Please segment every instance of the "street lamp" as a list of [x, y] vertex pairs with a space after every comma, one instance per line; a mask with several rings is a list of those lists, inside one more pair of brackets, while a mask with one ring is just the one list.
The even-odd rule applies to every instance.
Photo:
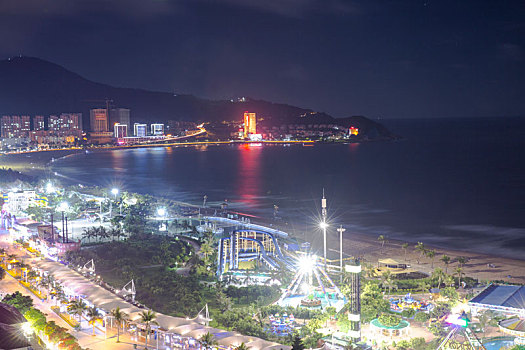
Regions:
[[65, 215], [63, 214], [69, 210], [69, 206], [67, 202], [61, 202], [57, 208], [62, 214], [62, 229], [63, 243], [66, 243], [66, 240], [68, 243], [68, 238], [66, 239], [68, 233], [67, 232], [67, 217], [63, 216]]
[[326, 270], [327, 260], [327, 256], [326, 237], [328, 225], [326, 222], [327, 221], [321, 221], [319, 225], [320, 227], [323, 231], [323, 252], [324, 264]]
[[53, 182], [48, 182], [46, 185], [46, 193], [50, 194], [51, 193], [55, 192], [55, 189], [52, 183]]
[[[111, 192], [114, 196], [116, 201], [116, 198], [119, 192], [119, 189], [117, 188], [112, 188], [111, 191]], [[112, 216], [112, 202], [110, 199], [110, 211], [109, 215], [111, 219]]]
[[161, 222], [159, 227], [159, 231], [166, 231], [167, 229], [166, 224], [162, 221], [165, 217], [167, 213], [165, 208], [161, 207], [157, 209], [157, 213], [158, 217], [160, 217]]

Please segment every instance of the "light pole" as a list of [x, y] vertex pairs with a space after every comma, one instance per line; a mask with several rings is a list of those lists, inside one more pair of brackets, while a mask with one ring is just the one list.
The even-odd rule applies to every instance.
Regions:
[[339, 232], [340, 236], [340, 274], [341, 272], [340, 279], [340, 283], [342, 283], [343, 277], [343, 233], [346, 229], [341, 225], [340, 226], [337, 230]]
[[328, 224], [327, 223], [327, 203], [324, 192], [324, 188], [323, 191], [323, 196], [321, 204], [322, 212], [321, 211], [322, 217], [322, 221], [319, 226], [323, 229], [323, 244], [324, 256], [323, 254], [324, 260], [324, 266], [326, 271], [327, 263], [327, 256], [326, 237]]
[[161, 219], [161, 223], [159, 227], [159, 231], [167, 231], [167, 226], [162, 220], [165, 218], [166, 214], [166, 209], [162, 207], [161, 207], [157, 209], [157, 214]]
[[61, 202], [57, 209], [62, 213], [62, 235], [63, 237], [62, 242], [65, 243], [68, 241], [67, 236], [67, 226], [65, 226], [65, 217], [64, 213], [69, 210], [69, 206], [67, 202]]
[[[111, 188], [111, 192], [114, 196], [115, 201], [116, 199], [116, 198], [119, 192], [118, 188], [113, 188], [112, 190]], [[112, 216], [112, 202], [110, 199], [110, 219]]]

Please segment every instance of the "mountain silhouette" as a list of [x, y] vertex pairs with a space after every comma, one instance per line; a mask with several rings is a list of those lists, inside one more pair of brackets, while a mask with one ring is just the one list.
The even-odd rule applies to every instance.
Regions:
[[334, 118], [328, 114], [285, 104], [281, 104], [260, 100], [248, 99], [244, 102], [204, 99], [189, 95], [152, 91], [141, 89], [115, 87], [89, 80], [59, 65], [38, 58], [21, 56], [0, 61], [0, 115], [47, 115], [68, 112], [83, 112], [84, 129], [89, 130], [89, 110], [93, 108], [105, 108], [105, 99], [111, 99], [113, 107], [130, 108], [132, 122], [166, 122], [170, 120], [179, 120], [200, 122], [207, 121], [241, 121], [244, 111], [256, 112], [257, 116], [264, 119], [264, 124], [278, 126], [284, 124], [336, 124], [347, 127], [352, 125], [362, 129], [360, 130], [387, 137], [390, 133], [381, 125], [363, 117]]

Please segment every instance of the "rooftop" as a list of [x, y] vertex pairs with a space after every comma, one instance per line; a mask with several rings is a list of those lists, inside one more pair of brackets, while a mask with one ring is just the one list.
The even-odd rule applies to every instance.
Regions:
[[488, 305], [499, 306], [521, 309], [525, 309], [525, 286], [499, 285], [492, 284], [471, 300], [469, 302]]

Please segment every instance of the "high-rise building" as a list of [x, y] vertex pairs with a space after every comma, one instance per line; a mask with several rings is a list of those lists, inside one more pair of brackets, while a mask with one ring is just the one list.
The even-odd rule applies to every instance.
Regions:
[[83, 129], [82, 122], [82, 113], [62, 113], [60, 116], [62, 123], [62, 130], [81, 130]]
[[114, 126], [116, 124], [127, 125], [128, 129], [132, 128], [131, 127], [130, 118], [130, 109], [120, 108], [114, 108], [116, 109], [111, 109], [110, 114], [110, 126]]
[[51, 131], [65, 131], [82, 130], [82, 113], [63, 113], [59, 116], [55, 115], [50, 115], [48, 122], [48, 129]]
[[0, 134], [2, 138], [13, 138], [28, 137], [31, 129], [31, 121], [29, 116], [3, 116], [1, 120], [1, 132]]
[[164, 134], [164, 124], [151, 124], [151, 135], [156, 136], [163, 136]]
[[45, 120], [44, 116], [40, 115], [36, 115], [33, 119], [33, 130], [36, 131], [44, 130], [45, 128]]
[[251, 134], [256, 134], [256, 113], [251, 113], [247, 111], [244, 114], [244, 138], [248, 138], [250, 133]]
[[127, 137], [127, 134], [128, 126], [124, 124], [116, 123], [114, 125], [114, 137], [116, 138], [120, 138]]
[[134, 125], [134, 136], [139, 137], [145, 137], [147, 133], [147, 126], [146, 124], [136, 123]]
[[90, 125], [91, 131], [96, 132], [108, 132], [108, 121], [107, 110], [105, 109], [93, 109], [91, 110], [90, 111]]

